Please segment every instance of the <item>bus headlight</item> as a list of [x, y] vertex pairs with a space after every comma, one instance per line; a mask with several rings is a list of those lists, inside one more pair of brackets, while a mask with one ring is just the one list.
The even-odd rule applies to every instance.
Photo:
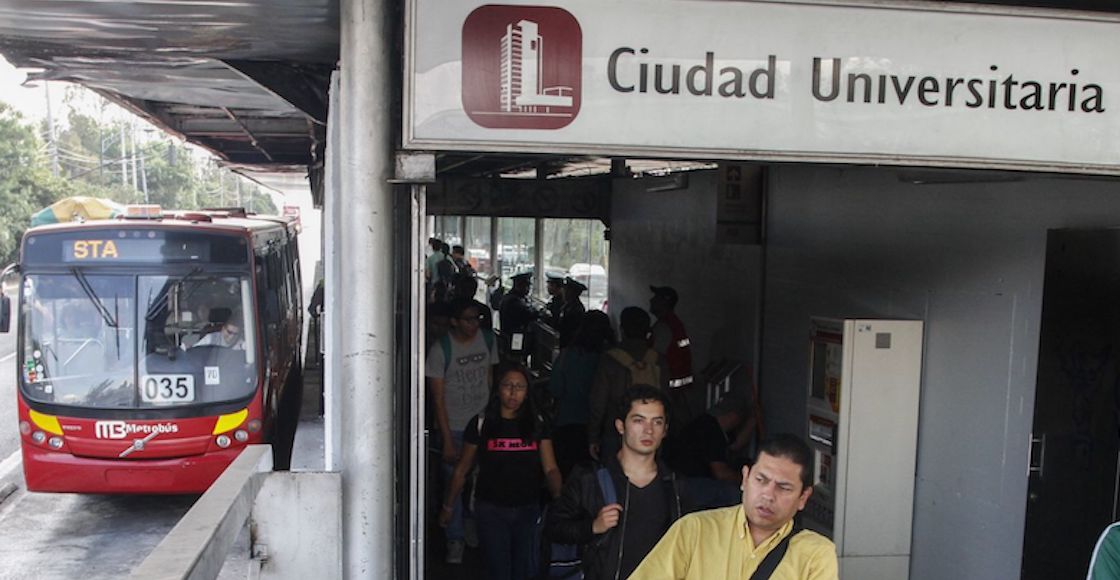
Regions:
[[57, 436], [53, 436], [48, 440], [48, 444], [50, 448], [55, 449], [61, 449], [63, 442], [62, 438]]
[[215, 441], [217, 445], [221, 448], [227, 448], [231, 445], [231, 440], [228, 435], [223, 434], [217, 437]]
[[29, 421], [19, 421], [19, 430], [22, 435], [29, 435], [31, 428]]
[[40, 431], [34, 431], [31, 436], [32, 440], [36, 443], [41, 444], [46, 440], [46, 436], [44, 432]]
[[234, 438], [239, 442], [243, 443], [247, 441], [249, 437], [248, 431], [243, 430], [237, 430], [234, 434]]
[[256, 433], [260, 431], [262, 426], [262, 423], [260, 419], [254, 419], [249, 421], [247, 425], [248, 431], [251, 433]]

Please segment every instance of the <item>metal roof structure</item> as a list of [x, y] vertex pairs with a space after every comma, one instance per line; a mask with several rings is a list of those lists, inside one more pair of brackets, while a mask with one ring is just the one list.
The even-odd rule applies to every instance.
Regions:
[[[253, 171], [295, 171], [311, 173], [313, 185], [322, 167], [325, 143], [329, 80], [339, 56], [339, 3], [335, 0], [0, 0], [0, 52], [16, 66], [41, 69], [28, 78], [78, 83], [131, 110], [168, 132], [208, 149], [230, 165]], [[543, 174], [561, 176], [610, 171], [607, 160], [548, 156], [446, 153], [438, 156], [437, 167], [441, 174], [479, 176]], [[1025, 2], [992, 0], [972, 3], [1120, 12], [1120, 0], [1046, 0]]]

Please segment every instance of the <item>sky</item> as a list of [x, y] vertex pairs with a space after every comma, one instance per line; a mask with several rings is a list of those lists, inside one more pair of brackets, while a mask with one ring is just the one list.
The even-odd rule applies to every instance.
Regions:
[[[20, 86], [26, 76], [26, 70], [17, 69], [0, 55], [0, 99], [24, 114], [25, 117], [36, 120], [44, 118], [46, 114], [46, 101], [44, 88], [40, 86], [31, 88]], [[51, 95], [54, 106], [61, 110], [66, 83], [51, 83]]]

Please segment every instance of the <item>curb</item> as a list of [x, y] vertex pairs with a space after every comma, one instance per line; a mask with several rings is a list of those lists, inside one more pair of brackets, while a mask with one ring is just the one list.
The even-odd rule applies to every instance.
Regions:
[[18, 489], [16, 485], [12, 483], [7, 483], [0, 487], [0, 505], [6, 500]]

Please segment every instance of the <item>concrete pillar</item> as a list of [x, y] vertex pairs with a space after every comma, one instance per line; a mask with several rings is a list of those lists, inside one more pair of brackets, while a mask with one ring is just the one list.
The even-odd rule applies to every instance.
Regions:
[[339, 223], [342, 260], [338, 284], [343, 296], [338, 306], [340, 329], [338, 388], [342, 485], [344, 574], [349, 580], [394, 578], [394, 499], [394, 402], [393, 377], [394, 291], [392, 186], [388, 183], [393, 171], [393, 71], [398, 66], [391, 33], [397, 22], [391, 0], [342, 0], [340, 4], [341, 47], [340, 68], [340, 203], [346, 204]]

